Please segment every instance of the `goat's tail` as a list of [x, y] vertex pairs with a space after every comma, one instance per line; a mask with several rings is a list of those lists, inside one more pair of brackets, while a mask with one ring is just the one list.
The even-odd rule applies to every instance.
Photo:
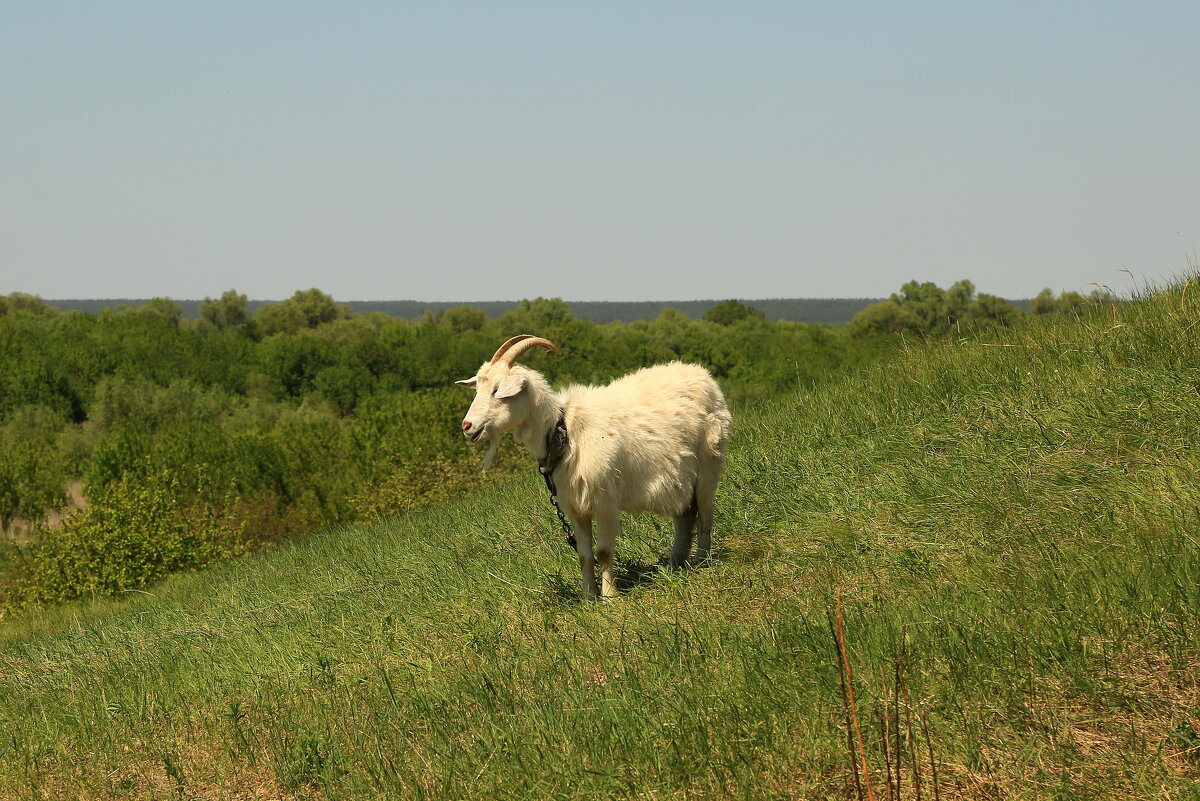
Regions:
[[722, 459], [732, 433], [732, 418], [726, 407], [722, 404], [719, 408], [709, 413], [708, 417], [705, 444], [711, 456], [718, 459]]

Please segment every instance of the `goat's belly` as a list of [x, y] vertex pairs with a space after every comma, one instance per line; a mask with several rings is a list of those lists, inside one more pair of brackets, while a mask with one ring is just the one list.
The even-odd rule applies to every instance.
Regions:
[[681, 513], [691, 504], [693, 492], [691, 487], [681, 483], [677, 483], [670, 486], [653, 486], [627, 487], [622, 494], [620, 508], [624, 511], [632, 513], [648, 512], [667, 517], [673, 517]]
[[671, 478], [651, 476], [637, 476], [628, 473], [618, 478], [611, 477], [602, 482], [592, 483], [573, 481], [567, 486], [560, 485], [560, 501], [578, 517], [591, 518], [603, 509], [615, 507], [621, 511], [632, 513], [650, 512], [666, 517], [673, 517], [681, 513], [691, 505], [694, 493], [695, 479], [693, 475], [675, 476]]

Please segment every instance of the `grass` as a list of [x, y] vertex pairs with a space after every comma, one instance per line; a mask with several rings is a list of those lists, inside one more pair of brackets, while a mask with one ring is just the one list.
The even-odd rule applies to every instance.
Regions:
[[[856, 798], [870, 781], [874, 798], [924, 798], [1200, 798], [1200, 454], [1200, 293], [1191, 285], [1072, 319], [1037, 320], [1016, 330], [922, 346], [805, 394], [764, 400], [736, 416], [733, 451], [718, 502], [716, 565], [675, 573], [660, 566], [671, 537], [666, 522], [632, 518], [618, 552], [622, 598], [597, 605], [579, 602], [577, 570], [534, 473], [470, 497], [373, 525], [324, 532], [248, 561], [167, 580], [146, 594], [28, 614], [0, 628], [0, 796], [15, 798], [245, 799], [536, 798]], [[855, 706], [844, 703], [842, 685], [851, 675]]]

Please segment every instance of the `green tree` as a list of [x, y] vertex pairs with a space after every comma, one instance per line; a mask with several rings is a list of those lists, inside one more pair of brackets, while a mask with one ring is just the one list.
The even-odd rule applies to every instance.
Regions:
[[3, 452], [0, 452], [0, 524], [7, 526], [14, 516], [20, 516], [32, 521], [40, 521], [48, 510], [63, 506], [65, 482], [61, 480], [62, 464], [53, 444], [32, 439], [5, 442]]
[[1003, 298], [981, 292], [969, 306], [965, 320], [975, 324], [997, 324], [1005, 326], [1012, 325], [1022, 314], [1021, 310]]
[[[561, 352], [552, 359], [543, 359], [541, 354], [529, 353], [528, 358], [541, 369], [545, 369], [553, 381], [567, 374], [573, 379], [580, 376], [576, 373], [572, 373], [568, 365], [587, 352], [595, 324], [575, 317], [567, 303], [560, 299], [539, 297], [532, 300], [523, 299], [516, 309], [504, 313], [496, 322], [496, 334], [501, 340], [515, 334], [528, 333], [549, 339], [570, 354], [575, 354], [574, 359]], [[474, 358], [472, 368], [478, 367], [478, 359]]]
[[47, 304], [38, 296], [20, 292], [13, 292], [5, 296], [0, 296], [0, 317], [10, 314], [22, 313], [45, 317], [53, 316], [59, 312], [56, 308]]
[[903, 332], [918, 333], [919, 323], [915, 315], [895, 301], [890, 299], [872, 304], [857, 313], [847, 328], [848, 334], [854, 337], [861, 337], [879, 334], [894, 334]]
[[264, 304], [254, 316], [254, 321], [259, 324], [264, 335], [269, 336], [280, 334], [292, 335], [306, 327], [306, 320], [301, 309], [297, 306], [286, 301]]
[[[1090, 301], [1078, 292], [1070, 291], [1065, 291], [1060, 294], [1057, 302], [1060, 311], [1066, 313], [1079, 314]], [[1099, 296], [1100, 300], [1093, 297], [1090, 302], [1101, 302], [1108, 299], [1096, 291], [1093, 296]]]
[[440, 323], [448, 326], [457, 333], [479, 330], [483, 328], [488, 321], [487, 314], [481, 309], [467, 305], [461, 305], [444, 310], [440, 318]]
[[223, 293], [219, 299], [206, 298], [201, 303], [199, 309], [201, 318], [206, 320], [218, 329], [243, 329], [249, 320], [246, 309], [247, 295], [237, 293], [235, 289], [230, 289]]
[[890, 299], [913, 316], [917, 321], [917, 329], [924, 334], [944, 330], [949, 326], [945, 291], [932, 282], [920, 283], [914, 280], [903, 284], [899, 293], [894, 293]]
[[350, 318], [350, 311], [348, 306], [336, 303], [332, 297], [315, 288], [305, 290], [298, 290], [289, 299], [276, 303], [269, 303], [264, 305], [254, 317], [262, 325], [263, 333], [269, 335], [280, 333], [295, 333], [304, 328], [311, 328], [340, 319]]
[[729, 299], [716, 304], [707, 311], [704, 316], [705, 320], [719, 325], [728, 326], [746, 319], [765, 319], [765, 314], [762, 310], [733, 299]]
[[294, 303], [302, 312], [307, 327], [314, 328], [322, 324], [349, 318], [351, 313], [348, 305], [336, 303], [333, 298], [316, 288], [311, 288], [307, 290], [297, 290], [288, 301]]
[[335, 343], [314, 335], [273, 337], [261, 343], [257, 353], [259, 370], [269, 377], [271, 391], [276, 398], [301, 398], [316, 388], [315, 379], [319, 372], [340, 362], [339, 353]]
[[168, 297], [154, 297], [142, 306], [127, 310], [147, 317], [163, 320], [177, 325], [182, 317], [182, 309], [180, 305]]
[[332, 403], [340, 414], [348, 414], [353, 411], [361, 397], [370, 393], [373, 388], [372, 376], [366, 369], [358, 365], [338, 364], [323, 368], [314, 375], [313, 386], [322, 393], [324, 397]]
[[550, 298], [538, 297], [532, 300], [524, 298], [519, 304], [517, 309], [505, 314], [525, 318], [532, 326], [541, 327], [558, 324], [563, 324], [575, 319], [568, 304], [560, 298]]
[[1036, 315], [1048, 314], [1058, 312], [1059, 308], [1058, 304], [1055, 299], [1054, 294], [1050, 288], [1044, 288], [1031, 302], [1031, 312]]
[[968, 280], [960, 280], [945, 291], [932, 282], [910, 281], [902, 286], [900, 292], [891, 295], [891, 301], [912, 315], [917, 322], [917, 330], [924, 335], [939, 335], [958, 327], [990, 324], [1009, 325], [1021, 315], [1021, 311], [1004, 299], [986, 294], [976, 295], [975, 285]]
[[1032, 313], [1039, 315], [1059, 312], [1077, 314], [1090, 302], [1102, 302], [1108, 299], [1103, 293], [1093, 292], [1091, 298], [1085, 298], [1082, 294], [1072, 291], [1065, 291], [1059, 294], [1057, 299], [1049, 288], [1044, 288], [1031, 302]]

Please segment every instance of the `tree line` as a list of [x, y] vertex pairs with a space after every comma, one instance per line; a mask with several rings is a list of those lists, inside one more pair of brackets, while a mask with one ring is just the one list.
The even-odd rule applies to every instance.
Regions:
[[[855, 337], [868, 337], [880, 335], [905, 334], [927, 337], [990, 326], [1009, 326], [1025, 315], [1023, 310], [1011, 302], [993, 295], [978, 292], [970, 280], [961, 280], [944, 289], [931, 282], [909, 281], [888, 299], [871, 304], [856, 314], [848, 327], [848, 333]], [[1062, 312], [1077, 314], [1089, 307], [1108, 302], [1111, 296], [1096, 289], [1087, 297], [1072, 291], [1061, 292], [1057, 297], [1046, 287], [1030, 303], [1031, 314], [1038, 315]]]

